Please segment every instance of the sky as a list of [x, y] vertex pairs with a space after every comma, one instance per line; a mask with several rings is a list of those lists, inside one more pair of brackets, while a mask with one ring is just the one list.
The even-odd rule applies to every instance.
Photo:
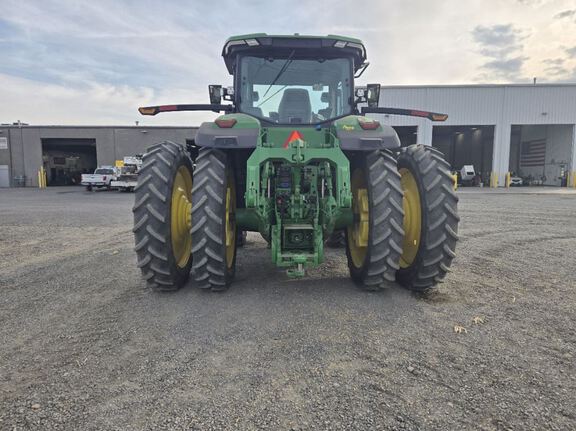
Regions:
[[220, 54], [224, 43], [230, 35], [260, 32], [275, 34], [345, 35], [363, 39], [371, 65], [358, 83], [376, 82], [386, 85], [529, 83], [536, 77], [539, 83], [576, 82], [576, 0], [364, 0], [305, 0], [291, 1], [259, 0], [178, 1], [78, 0], [0, 0], [0, 123], [25, 122], [30, 124], [125, 125], [194, 125], [215, 118], [213, 113], [167, 113], [152, 117], [141, 117], [136, 110], [138, 106], [183, 103], [208, 103], [208, 84], [232, 85]]

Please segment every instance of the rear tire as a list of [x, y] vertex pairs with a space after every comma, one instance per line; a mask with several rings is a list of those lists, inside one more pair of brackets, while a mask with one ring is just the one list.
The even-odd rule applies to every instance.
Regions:
[[194, 277], [199, 288], [216, 291], [227, 290], [235, 274], [237, 240], [235, 214], [236, 204], [236, 190], [234, 173], [231, 162], [226, 153], [217, 149], [202, 148], [196, 160], [195, 183], [192, 195], [193, 202], [192, 215], [194, 222], [192, 230], [194, 268]]
[[389, 152], [385, 151], [365, 152], [359, 153], [351, 162], [352, 177], [353, 205], [355, 209], [355, 223], [346, 229], [346, 250], [351, 278], [368, 290], [379, 290], [388, 287], [390, 283], [395, 281], [395, 274], [398, 269], [403, 235], [402, 224], [403, 217], [402, 200], [402, 190], [395, 160]]
[[161, 291], [174, 291], [183, 286], [189, 277], [192, 261], [191, 250], [190, 217], [193, 164], [181, 145], [167, 141], [151, 146], [143, 156], [143, 162], [135, 189], [134, 220], [135, 250], [140, 268], [148, 286]]
[[443, 280], [450, 267], [455, 254], [459, 217], [457, 213], [458, 198], [453, 189], [453, 182], [449, 164], [445, 161], [441, 152], [431, 147], [420, 145], [413, 145], [402, 149], [397, 161], [398, 169], [402, 176], [402, 184], [404, 192], [404, 206], [405, 214], [403, 250], [399, 269], [396, 275], [397, 281], [406, 288], [417, 291], [424, 291], [430, 289]]

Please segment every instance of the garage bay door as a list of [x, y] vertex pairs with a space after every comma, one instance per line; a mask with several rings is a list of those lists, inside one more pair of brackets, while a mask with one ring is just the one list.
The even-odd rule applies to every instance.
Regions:
[[0, 165], [0, 187], [8, 187], [10, 186], [9, 175], [9, 169], [8, 165]]

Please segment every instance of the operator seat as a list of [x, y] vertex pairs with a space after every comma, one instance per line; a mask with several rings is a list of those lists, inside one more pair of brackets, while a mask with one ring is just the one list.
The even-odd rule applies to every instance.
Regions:
[[304, 123], [310, 123], [312, 113], [311, 104], [308, 91], [304, 89], [286, 89], [283, 94], [279, 107], [279, 123], [286, 123], [295, 124]]

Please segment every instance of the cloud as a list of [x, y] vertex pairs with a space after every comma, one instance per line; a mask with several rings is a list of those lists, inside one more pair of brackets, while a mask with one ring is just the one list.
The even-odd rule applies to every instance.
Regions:
[[[187, 0], [168, 2], [149, 0], [76, 0], [72, 2], [61, 0], [1, 0], [0, 29], [0, 101], [0, 117], [3, 123], [19, 119], [30, 123], [91, 124], [131, 124], [138, 119], [150, 124], [194, 124], [214, 117], [214, 113], [190, 113], [141, 118], [135, 117], [135, 108], [144, 104], [199, 103], [207, 102], [207, 84], [231, 85], [232, 80], [224, 66], [220, 53], [225, 40], [230, 35], [258, 32], [273, 34], [343, 34], [361, 38], [365, 43], [371, 64], [359, 83], [378, 82], [389, 85], [484, 83], [518, 81], [525, 77], [550, 75], [550, 80], [565, 79], [571, 74], [560, 75], [560, 67], [570, 71], [576, 66], [568, 60], [576, 58], [576, 34], [566, 32], [562, 22], [554, 21], [545, 0], [522, 0], [518, 2], [504, 2], [497, 8], [487, 7], [483, 0], [430, 2], [425, 0], [390, 0], [386, 2], [371, 2], [369, 10], [359, 10], [354, 0], [301, 0], [296, 9], [293, 3], [259, 0], [222, 0], [218, 3]], [[567, 62], [555, 65], [544, 60], [562, 58]], [[563, 4], [553, 12], [572, 8]], [[33, 110], [29, 100], [35, 100]]]
[[557, 58], [555, 59], [547, 59], [543, 60], [544, 63], [550, 65], [562, 65], [565, 61], [565, 59], [561, 58]]
[[472, 32], [473, 38], [478, 44], [491, 47], [501, 47], [506, 48], [515, 45], [518, 41], [519, 30], [514, 28], [512, 24], [508, 24], [504, 25], [482, 26], [475, 27]]
[[554, 15], [553, 19], [561, 19], [575, 17], [576, 15], [576, 9], [571, 9], [573, 10], [566, 10]]
[[500, 73], [513, 76], [519, 73], [526, 58], [524, 57], [517, 57], [515, 58], [506, 59], [498, 60], [494, 60], [484, 63], [484, 68], [491, 69]]
[[522, 55], [523, 47], [520, 42], [530, 35], [525, 31], [517, 28], [510, 24], [498, 24], [490, 26], [477, 26], [472, 31], [472, 37], [474, 41], [479, 47], [478, 52], [485, 57], [485, 61], [481, 66], [485, 71], [479, 75], [479, 79], [486, 79], [486, 77], [491, 76], [496, 79], [503, 79], [511, 81], [516, 81], [520, 79], [523, 66], [525, 62], [529, 57]]
[[533, 6], [542, 4], [543, 2], [543, 0], [517, 0], [517, 2], [523, 5], [529, 6]]
[[562, 64], [564, 63], [553, 63], [549, 65], [545, 68], [545, 70], [547, 75], [555, 77], [563, 77], [570, 73], [570, 70], [565, 67]]
[[566, 48], [565, 51], [570, 57], [571, 58], [576, 58], [576, 46], [571, 48]]
[[[206, 121], [214, 115], [173, 113], [169, 116], [141, 117], [137, 112], [137, 107], [160, 103], [184, 102], [181, 95], [191, 92], [185, 88], [172, 88], [168, 90], [156, 90], [149, 87], [134, 87], [123, 85], [114, 85], [95, 82], [87, 82], [80, 88], [54, 83], [42, 83], [32, 80], [0, 74], [0, 100], [10, 101], [10, 116], [5, 114], [1, 116], [3, 122], [12, 122], [19, 119], [32, 124], [72, 124], [95, 125], [99, 124], [112, 125], [132, 124], [137, 120], [143, 125], [166, 125], [170, 124], [189, 125], [192, 118], [195, 122]], [[204, 95], [192, 94], [200, 99]]]

